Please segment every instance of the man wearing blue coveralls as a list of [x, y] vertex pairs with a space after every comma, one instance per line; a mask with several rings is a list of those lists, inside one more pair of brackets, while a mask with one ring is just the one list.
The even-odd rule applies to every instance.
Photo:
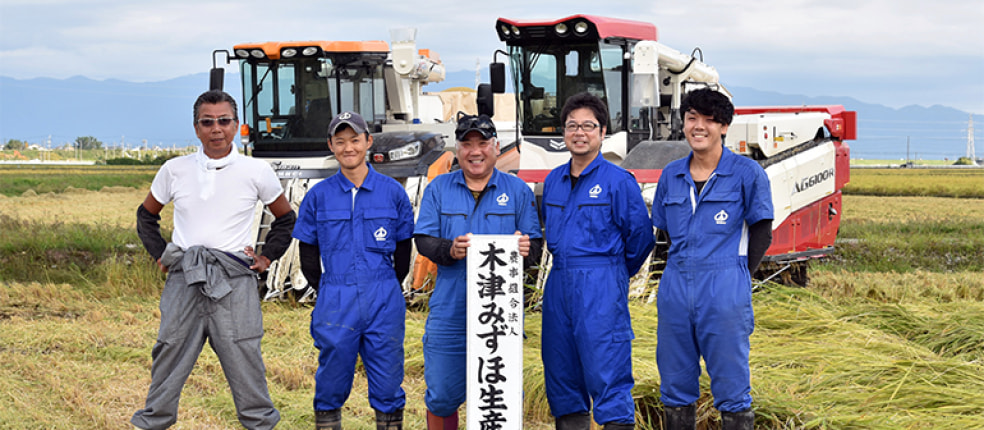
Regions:
[[668, 233], [670, 244], [666, 267], [660, 281], [657, 298], [658, 318], [656, 358], [661, 380], [660, 387], [668, 429], [695, 429], [696, 403], [699, 396], [700, 356], [704, 358], [711, 382], [714, 405], [721, 413], [723, 429], [753, 429], [754, 415], [751, 408], [749, 357], [749, 339], [754, 326], [752, 305], [751, 276], [769, 246], [773, 213], [769, 180], [761, 166], [752, 159], [736, 155], [722, 144], [734, 112], [733, 106], [725, 95], [708, 88], [690, 92], [681, 105], [686, 138], [692, 150], [688, 157], [671, 162], [662, 172], [653, 201], [652, 220], [655, 227]]
[[438, 265], [436, 282], [429, 304], [430, 309], [423, 339], [426, 384], [427, 428], [431, 430], [458, 429], [458, 409], [466, 399], [466, 300], [467, 266], [465, 260], [471, 234], [520, 234], [519, 251], [524, 257], [524, 267], [537, 264], [541, 254], [542, 242], [534, 195], [528, 185], [517, 177], [495, 169], [499, 148], [494, 122], [486, 115], [464, 115], [459, 113], [456, 130], [458, 170], [438, 176], [426, 188], [419, 212], [414, 237], [418, 252]]
[[562, 110], [564, 141], [571, 155], [570, 162], [551, 171], [545, 180], [543, 196], [543, 212], [547, 246], [553, 257], [553, 265], [544, 289], [542, 333], [542, 351], [547, 399], [558, 430], [587, 430], [590, 426], [592, 403], [594, 407], [594, 419], [608, 430], [634, 428], [635, 416], [632, 389], [631, 341], [634, 337], [627, 303], [629, 278], [639, 270], [653, 248], [654, 237], [648, 211], [637, 182], [629, 172], [607, 161], [599, 153], [609, 122], [608, 108], [601, 99], [586, 92], [569, 97]]
[[317, 300], [311, 316], [311, 334], [319, 353], [314, 402], [317, 430], [341, 430], [341, 408], [351, 391], [357, 355], [361, 355], [368, 384], [369, 403], [376, 410], [377, 430], [402, 430], [405, 393], [401, 386], [404, 376], [405, 303], [400, 282], [408, 274], [413, 226], [413, 211], [406, 192], [396, 180], [376, 172], [366, 161], [366, 153], [373, 143], [367, 124], [358, 113], [344, 112], [334, 118], [328, 127], [329, 145], [339, 165], [339, 172], [313, 186], [302, 201], [293, 236], [298, 239], [303, 275], [313, 285], [317, 285]]

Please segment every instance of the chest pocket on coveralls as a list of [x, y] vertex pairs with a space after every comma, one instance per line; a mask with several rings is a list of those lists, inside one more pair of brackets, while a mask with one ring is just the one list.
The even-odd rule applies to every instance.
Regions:
[[495, 210], [491, 210], [485, 214], [486, 221], [490, 227], [490, 231], [500, 232], [498, 234], [511, 234], [518, 229], [517, 227], [515, 211], [511, 208], [504, 208]]
[[543, 206], [543, 219], [548, 221], [544, 222], [547, 237], [553, 238], [552, 240], [556, 241], [560, 238], [563, 227], [563, 223], [562, 219], [565, 206], [563, 202], [553, 201], [544, 201]]
[[366, 244], [366, 248], [374, 252], [389, 254], [395, 251], [396, 247], [396, 243], [394, 239], [397, 233], [396, 218], [397, 220], [397, 212], [392, 209], [368, 209], [365, 211], [364, 230], [364, 240]]
[[698, 221], [702, 231], [712, 234], [725, 234], [734, 231], [735, 226], [741, 226], [743, 221], [742, 207], [740, 203], [741, 197], [740, 193], [736, 191], [711, 191], [701, 199], [698, 209], [701, 217]]
[[352, 242], [351, 221], [351, 212], [348, 210], [319, 210], [316, 215], [318, 240], [321, 245], [330, 244], [331, 249], [335, 250], [340, 249], [346, 249], [350, 247]]
[[583, 201], [577, 203], [577, 209], [574, 218], [574, 222], [578, 224], [580, 231], [589, 233], [588, 237], [584, 238], [587, 243], [591, 243], [593, 247], [602, 248], [606, 247], [609, 243], [612, 232], [617, 231], [612, 215], [612, 206], [610, 202], [602, 200], [600, 201]]
[[662, 199], [662, 204], [665, 209], [665, 221], [671, 238], [678, 238], [686, 236], [689, 223], [693, 212], [689, 197], [682, 194], [680, 195], [667, 195]]

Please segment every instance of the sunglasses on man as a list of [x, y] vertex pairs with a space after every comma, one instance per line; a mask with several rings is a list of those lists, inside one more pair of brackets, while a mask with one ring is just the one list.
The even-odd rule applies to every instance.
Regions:
[[214, 124], [218, 123], [219, 125], [224, 127], [229, 125], [236, 120], [235, 118], [225, 117], [221, 117], [219, 118], [202, 118], [197, 120], [196, 122], [203, 127], [208, 128], [212, 127]]

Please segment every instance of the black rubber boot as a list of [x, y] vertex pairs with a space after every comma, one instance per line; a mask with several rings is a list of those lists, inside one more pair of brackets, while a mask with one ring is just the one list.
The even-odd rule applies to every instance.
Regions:
[[402, 430], [403, 418], [403, 408], [390, 413], [383, 413], [377, 410], [376, 415], [377, 430]]
[[754, 430], [755, 413], [750, 409], [738, 412], [721, 412], [722, 430]]
[[341, 419], [341, 412], [339, 408], [334, 410], [324, 411], [315, 411], [316, 425], [315, 430], [342, 430]]
[[636, 427], [634, 423], [607, 423], [603, 426], [603, 430], [632, 430]]
[[591, 426], [591, 418], [589, 413], [576, 413], [560, 416], [555, 419], [555, 426], [556, 430], [589, 430]]
[[696, 430], [696, 403], [682, 407], [664, 407], [664, 429], [669, 430]]

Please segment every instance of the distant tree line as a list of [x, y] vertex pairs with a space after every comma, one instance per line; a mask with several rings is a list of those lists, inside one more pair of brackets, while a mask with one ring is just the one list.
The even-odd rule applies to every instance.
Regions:
[[4, 150], [23, 150], [27, 148], [27, 143], [17, 139], [9, 139], [4, 146]]
[[152, 156], [148, 154], [140, 158], [128, 158], [124, 157], [120, 158], [114, 158], [105, 160], [105, 165], [161, 165], [168, 160], [182, 154], [175, 152], [167, 152], [156, 156]]
[[[72, 145], [73, 148], [85, 150], [98, 149], [102, 149], [103, 143], [93, 136], [82, 136], [76, 138]], [[4, 150], [26, 150], [29, 143], [18, 139], [9, 139], [4, 146]]]

